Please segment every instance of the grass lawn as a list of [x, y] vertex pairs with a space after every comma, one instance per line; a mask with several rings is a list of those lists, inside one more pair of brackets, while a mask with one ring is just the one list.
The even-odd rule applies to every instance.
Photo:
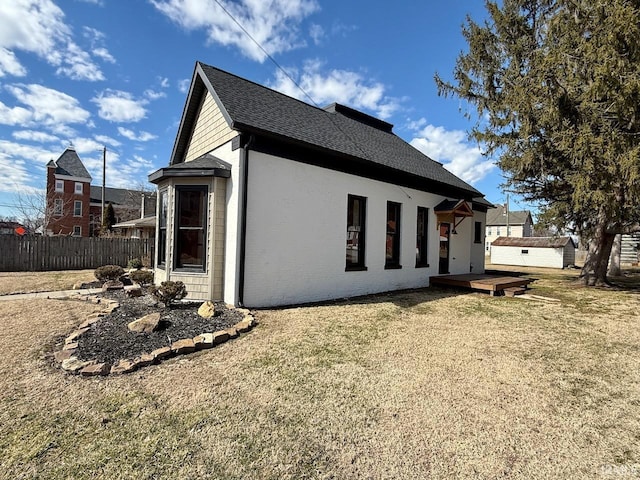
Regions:
[[68, 300], [0, 301], [0, 450], [0, 479], [158, 479], [171, 478], [254, 479], [591, 478], [629, 478], [640, 471], [640, 277], [625, 279], [636, 290], [584, 289], [571, 284], [572, 273], [550, 270], [535, 273], [534, 293], [561, 299], [559, 304], [435, 289], [391, 294], [326, 305], [257, 312], [258, 326], [249, 334], [210, 350], [176, 358], [126, 376], [87, 379], [66, 375], [51, 366], [52, 345], [79, 324], [96, 306]]
[[77, 281], [90, 282], [95, 280], [94, 270], [73, 270], [69, 271], [27, 272], [0, 272], [0, 295], [20, 293], [28, 293], [49, 291], [70, 290]]

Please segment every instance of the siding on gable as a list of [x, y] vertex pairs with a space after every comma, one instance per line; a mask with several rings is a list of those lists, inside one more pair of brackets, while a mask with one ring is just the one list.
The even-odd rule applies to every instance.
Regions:
[[194, 126], [192, 135], [188, 146], [186, 150], [185, 162], [193, 160], [209, 152], [232, 139], [237, 135], [237, 132], [231, 129], [227, 123], [220, 109], [211, 94], [207, 92], [201, 106], [197, 120]]

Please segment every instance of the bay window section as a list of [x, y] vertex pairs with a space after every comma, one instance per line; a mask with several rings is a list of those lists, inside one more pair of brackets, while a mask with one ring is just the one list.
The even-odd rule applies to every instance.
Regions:
[[208, 187], [204, 186], [176, 186], [176, 219], [175, 226], [176, 230], [175, 261], [175, 268], [205, 272], [206, 246], [206, 232]]
[[158, 249], [157, 262], [158, 266], [164, 268], [166, 261], [167, 237], [167, 227], [168, 205], [168, 192], [166, 189], [159, 192], [159, 220], [158, 225], [159, 229], [158, 236]]
[[366, 198], [348, 194], [347, 219], [346, 261], [346, 271], [362, 270], [366, 270], [365, 261], [365, 235], [366, 213]]

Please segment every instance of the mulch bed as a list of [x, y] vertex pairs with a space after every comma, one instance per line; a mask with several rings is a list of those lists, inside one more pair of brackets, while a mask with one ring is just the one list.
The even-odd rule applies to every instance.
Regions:
[[[243, 313], [226, 307], [224, 303], [215, 303], [216, 314], [210, 319], [205, 319], [196, 314], [201, 302], [181, 303], [167, 309], [151, 295], [147, 293], [141, 297], [128, 298], [122, 290], [103, 294], [105, 298], [116, 300], [121, 306], [98, 321], [78, 339], [77, 357], [82, 360], [94, 360], [100, 363], [114, 363], [121, 359], [131, 359], [159, 348], [169, 346], [175, 341], [196, 336], [203, 333], [214, 332], [231, 327], [243, 319]], [[153, 312], [161, 312], [160, 330], [148, 334], [130, 332], [126, 326], [131, 322]]]

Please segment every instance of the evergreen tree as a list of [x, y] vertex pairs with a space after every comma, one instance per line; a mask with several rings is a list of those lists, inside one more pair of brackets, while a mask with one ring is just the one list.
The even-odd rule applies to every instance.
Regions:
[[111, 202], [109, 202], [106, 207], [102, 227], [102, 234], [104, 235], [113, 230], [113, 226], [116, 222], [116, 218], [115, 213], [113, 206]]
[[469, 18], [462, 30], [470, 50], [459, 54], [451, 83], [435, 75], [440, 95], [456, 95], [476, 108], [477, 120], [471, 135], [485, 145], [489, 154], [494, 156], [507, 178], [506, 187], [530, 201], [539, 202], [545, 217], [560, 229], [573, 228], [589, 245], [588, 256], [582, 271], [582, 279], [587, 286], [606, 283], [607, 263], [615, 235], [637, 227], [639, 218], [640, 192], [640, 0], [502, 0], [501, 5], [487, 0], [488, 20], [480, 25]]

